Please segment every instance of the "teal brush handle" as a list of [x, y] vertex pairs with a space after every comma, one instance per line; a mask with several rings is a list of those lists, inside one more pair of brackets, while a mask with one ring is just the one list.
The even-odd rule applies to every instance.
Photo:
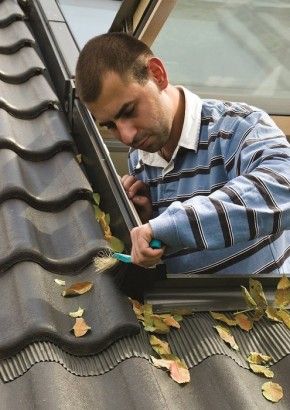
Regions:
[[[131, 263], [131, 256], [129, 255], [124, 254], [120, 253], [115, 253], [114, 252], [113, 257], [125, 263]], [[153, 249], [159, 249], [163, 246], [162, 245], [161, 241], [156, 239], [152, 239], [150, 243], [150, 247]]]

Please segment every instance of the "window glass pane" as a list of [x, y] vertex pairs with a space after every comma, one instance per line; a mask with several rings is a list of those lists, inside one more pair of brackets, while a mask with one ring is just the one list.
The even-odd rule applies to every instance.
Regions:
[[58, 0], [65, 18], [79, 47], [82, 48], [89, 39], [97, 35], [104, 33], [108, 31], [121, 5], [121, 1], [111, 0]]
[[240, 101], [244, 101], [262, 108], [272, 114], [290, 114], [290, 0], [177, 0], [175, 7], [155, 41], [152, 47], [154, 52], [164, 61], [169, 72], [170, 81], [174, 84], [182, 84], [203, 98], [216, 98]]

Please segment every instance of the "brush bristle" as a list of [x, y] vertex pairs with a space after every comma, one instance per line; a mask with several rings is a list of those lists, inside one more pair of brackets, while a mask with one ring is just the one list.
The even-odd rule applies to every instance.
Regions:
[[108, 270], [115, 266], [118, 262], [118, 260], [117, 259], [113, 257], [113, 253], [112, 250], [108, 249], [103, 249], [105, 250], [100, 251], [98, 255], [94, 258], [94, 263], [95, 269], [97, 273], [101, 273], [103, 271]]

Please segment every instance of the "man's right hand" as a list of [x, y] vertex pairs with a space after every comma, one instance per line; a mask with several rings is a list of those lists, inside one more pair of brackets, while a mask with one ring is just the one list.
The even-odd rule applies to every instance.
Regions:
[[125, 190], [128, 197], [133, 203], [143, 224], [150, 220], [152, 216], [152, 204], [150, 194], [150, 190], [148, 185], [131, 175], [125, 175], [121, 178], [121, 182]]

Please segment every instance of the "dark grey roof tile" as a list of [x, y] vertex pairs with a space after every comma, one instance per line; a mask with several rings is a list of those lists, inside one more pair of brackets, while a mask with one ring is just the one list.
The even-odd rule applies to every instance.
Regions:
[[89, 264], [100, 249], [107, 247], [108, 243], [103, 239], [104, 235], [102, 229], [95, 219], [93, 207], [87, 200], [77, 200], [64, 209], [57, 212], [44, 212], [33, 208], [22, 200], [14, 199], [9, 199], [0, 204], [0, 230], [1, 234], [0, 251], [0, 270], [4, 271], [20, 261], [34, 261], [53, 272], [66, 273], [79, 271]]
[[5, 27], [12, 23], [12, 22], [16, 20], [20, 20], [24, 19], [24, 14], [17, 1], [18, 0], [5, 0], [7, 1], [0, 2], [0, 28]]
[[17, 51], [21, 48], [28, 45], [29, 46], [35, 44], [35, 40], [24, 21], [16, 21], [4, 28], [0, 28], [0, 53], [7, 54], [11, 54]]
[[31, 160], [42, 160], [50, 157], [60, 150], [74, 150], [74, 144], [61, 112], [54, 110], [47, 110], [37, 117], [33, 119], [28, 120], [16, 118], [10, 115], [4, 110], [0, 108], [0, 148], [7, 148], [14, 151], [23, 158]]
[[[62, 351], [78, 356], [95, 354], [109, 346], [120, 337], [139, 332], [139, 325], [133, 312], [129, 301], [113, 284], [113, 278], [109, 275], [96, 274], [92, 263], [79, 274], [60, 276], [47, 271], [35, 263], [23, 262], [13, 267], [1, 277], [0, 298], [2, 305], [9, 308], [9, 320], [1, 321], [0, 334], [0, 355], [1, 359], [17, 354], [22, 349], [34, 342], [47, 341], [52, 342], [61, 347]], [[84, 337], [75, 337], [72, 330], [76, 319], [69, 316], [69, 312], [75, 312], [79, 306], [85, 309], [83, 317], [91, 329]], [[72, 284], [81, 281], [90, 281], [94, 284], [90, 291], [85, 294], [75, 297], [62, 297], [61, 292]], [[26, 349], [25, 354], [17, 355], [32, 366], [31, 358], [46, 355], [41, 349], [47, 350], [49, 360], [54, 351], [49, 344], [39, 344], [40, 350], [31, 348]], [[66, 287], [60, 286], [54, 282], [55, 277], [66, 281]]]
[[48, 211], [57, 210], [65, 207], [69, 204], [78, 199], [89, 199], [92, 193], [92, 189], [80, 168], [75, 156], [72, 152], [62, 151], [45, 161], [32, 162], [25, 160], [20, 157], [13, 151], [6, 149], [0, 149], [0, 168], [1, 172], [0, 187], [0, 203], [10, 198], [16, 198], [23, 199], [32, 206], [40, 210], [44, 210]]
[[4, 82], [0, 82], [0, 108], [4, 109], [12, 115], [21, 118], [26, 118], [28, 119], [37, 117], [41, 113], [46, 110], [57, 106], [58, 100], [56, 96], [43, 75], [38, 75], [31, 78], [24, 83], [20, 84], [8, 84]]
[[28, 79], [36, 74], [42, 73], [46, 69], [43, 63], [36, 52], [34, 48], [30, 47], [22, 47], [19, 51], [9, 55], [0, 54], [0, 80], [4, 81], [8, 83], [17, 84], [24, 82]]

